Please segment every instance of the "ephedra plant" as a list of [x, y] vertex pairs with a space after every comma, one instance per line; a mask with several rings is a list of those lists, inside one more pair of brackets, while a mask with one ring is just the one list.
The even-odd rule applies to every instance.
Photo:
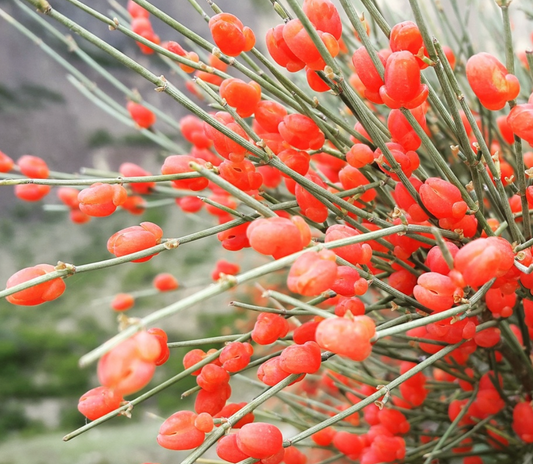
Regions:
[[[67, 1], [109, 26], [109, 34], [124, 34], [138, 43], [139, 53], [160, 55], [167, 70], [149, 69], [78, 24], [44, 0], [26, 0], [47, 29], [63, 40], [66, 27], [167, 94], [166, 105], [182, 104], [191, 114], [178, 121], [147, 103], [78, 49], [73, 49], [130, 99], [125, 108], [91, 85], [78, 70], [3, 11], [0, 15], [66, 68], [81, 89], [123, 122], [133, 120], [142, 133], [171, 152], [155, 175], [130, 162], [119, 167], [120, 176], [92, 177], [50, 171], [44, 159], [25, 155], [15, 163], [2, 153], [3, 189], [12, 184], [19, 199], [36, 202], [55, 191], [75, 222], [83, 223], [95, 216], [109, 216], [121, 207], [136, 215], [163, 198], [174, 198], [183, 212], [210, 216], [213, 226], [182, 237], [167, 238], [158, 224], [130, 219], [106, 243], [112, 258], [95, 263], [38, 264], [15, 273], [0, 294], [15, 305], [32, 306], [56, 299], [68, 288], [68, 277], [125, 263], [144, 263], [162, 253], [177, 253], [190, 242], [216, 237], [223, 249], [263, 255], [264, 264], [241, 272], [238, 260], [213, 262], [212, 284], [140, 319], [122, 318], [121, 331], [80, 359], [82, 368], [96, 363], [100, 385], [81, 396], [78, 408], [90, 422], [65, 437], [68, 441], [117, 416], [135, 414], [145, 400], [191, 375], [196, 377], [194, 410], [179, 410], [163, 422], [154, 443], [173, 450], [191, 450], [182, 463], [201, 462], [212, 447], [215, 461], [302, 464], [353, 461], [369, 464], [388, 462], [437, 463], [527, 462], [532, 457], [533, 429], [531, 337], [533, 333], [533, 243], [530, 214], [533, 207], [533, 151], [533, 55], [512, 45], [529, 40], [523, 28], [513, 31], [510, 14], [532, 16], [509, 0], [466, 1], [465, 14], [458, 3], [411, 0], [401, 19], [387, 9], [387, 2], [339, 0], [339, 7], [327, 0], [265, 0], [280, 17], [264, 37], [213, 2], [188, 2], [206, 21], [204, 39], [148, 1], [111, 2], [117, 16], [109, 16], [78, 0]], [[164, 321], [236, 286], [249, 290], [250, 300], [231, 302], [249, 314], [250, 330], [208, 339], [220, 348], [203, 352], [205, 340], [168, 341]], [[168, 379], [158, 386], [149, 382], [176, 346], [188, 346], [183, 372], [164, 372]], [[242, 381], [264, 388], [252, 401], [243, 404], [231, 390]], [[155, 280], [156, 291], [172, 291], [180, 285], [173, 274], [163, 274]], [[165, 123], [191, 145], [187, 153], [157, 127]], [[123, 312], [135, 304], [132, 295], [117, 294], [112, 307]], [[169, 42], [155, 33], [151, 21], [163, 21]], [[254, 284], [264, 289], [263, 300], [252, 301]], [[188, 95], [177, 89], [177, 79], [186, 79]], [[474, 29], [464, 15], [476, 16]]]

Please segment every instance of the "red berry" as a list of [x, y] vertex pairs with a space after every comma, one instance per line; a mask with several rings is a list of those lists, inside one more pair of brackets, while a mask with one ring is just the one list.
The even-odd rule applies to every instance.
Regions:
[[198, 415], [192, 412], [183, 410], [177, 412], [171, 416], [161, 425], [157, 439], [159, 445], [167, 449], [176, 450], [187, 450], [195, 448], [202, 444], [206, 434], [195, 427], [195, 421]]
[[135, 300], [133, 296], [129, 294], [125, 293], [118, 293], [113, 299], [111, 303], [111, 307], [116, 311], [125, 311], [130, 309], [135, 305]]
[[[137, 226], [129, 227], [118, 232], [111, 236], [107, 243], [107, 247], [108, 251], [118, 257], [141, 251], [155, 246], [160, 243], [163, 233], [162, 229], [155, 224], [148, 222], [144, 222]], [[147, 257], [134, 260], [131, 262], [143, 262], [152, 258], [156, 254], [153, 254]]]
[[141, 128], [147, 129], [148, 128], [155, 124], [156, 120], [155, 114], [140, 104], [130, 101], [127, 104], [127, 108], [133, 121]]
[[78, 405], [78, 409], [88, 420], [95, 420], [119, 408], [123, 399], [121, 395], [115, 393], [112, 389], [101, 386], [90, 390], [80, 397]]
[[153, 281], [153, 286], [158, 290], [162, 292], [170, 291], [178, 289], [179, 285], [178, 281], [172, 274], [168, 273], [161, 273], [156, 275]]
[[239, 449], [248, 456], [257, 459], [262, 459], [273, 455], [277, 453], [282, 449], [283, 443], [283, 438], [279, 429], [275, 426], [271, 424], [256, 422], [244, 426], [238, 431], [236, 443]]
[[[7, 301], [13, 304], [24, 306], [32, 306], [56, 299], [64, 292], [66, 286], [63, 280], [59, 277], [49, 281], [41, 283], [32, 287], [20, 291], [6, 297]], [[6, 283], [6, 289], [7, 289], [55, 271], [54, 266], [47, 264], [40, 264], [32, 267], [22, 269], [11, 276]]]
[[79, 204], [79, 209], [84, 213], [90, 216], [102, 217], [110, 215], [115, 212], [116, 208], [124, 203], [127, 198], [127, 191], [121, 185], [115, 184], [109, 184], [95, 183], [90, 187], [79, 192], [78, 196]]

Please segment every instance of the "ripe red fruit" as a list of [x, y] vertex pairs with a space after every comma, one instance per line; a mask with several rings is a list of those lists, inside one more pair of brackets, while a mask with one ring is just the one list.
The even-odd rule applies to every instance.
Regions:
[[285, 454], [284, 458], [285, 464], [307, 464], [307, 459], [306, 455], [294, 446], [290, 446], [287, 448], [285, 448]]
[[128, 12], [132, 18], [144, 17], [147, 18], [149, 17], [149, 12], [145, 9], [136, 3], [132, 0], [128, 0], [127, 7]]
[[72, 209], [79, 209], [79, 202], [78, 198], [79, 190], [75, 188], [69, 187], [59, 187], [56, 192], [59, 199], [67, 206]]
[[194, 424], [197, 429], [202, 432], [207, 433], [211, 432], [213, 430], [214, 426], [213, 418], [210, 414], [206, 413], [200, 413], [195, 420]]
[[304, 236], [295, 222], [285, 218], [279, 217], [257, 219], [252, 222], [247, 229], [246, 234], [248, 238], [250, 246], [256, 251], [265, 255], [271, 255], [276, 259], [278, 259], [301, 250], [308, 242], [304, 243]]
[[[141, 167], [133, 163], [125, 162], [120, 165], [119, 170], [121, 176], [126, 177], [138, 177], [151, 176], [152, 174]], [[154, 182], [143, 182], [141, 183], [130, 183], [129, 185], [132, 191], [139, 194], [150, 194], [157, 184]]]
[[[139, 16], [134, 18], [131, 23], [131, 30], [145, 39], [156, 44], [160, 44], [160, 37], [154, 32], [150, 21], [148, 17]], [[136, 42], [142, 53], [147, 54], [153, 54], [154, 50], [150, 47], [140, 42]]]
[[464, 217], [468, 208], [466, 203], [462, 199], [459, 189], [451, 183], [439, 178], [428, 178], [420, 187], [419, 192], [421, 200], [426, 208], [436, 217], [440, 219], [448, 218], [452, 218], [458, 221]]
[[500, 333], [501, 335], [500, 329], [493, 327], [488, 328], [477, 332], [474, 338], [475, 343], [479, 346], [485, 348], [490, 348], [494, 346], [499, 342], [501, 338]]
[[463, 297], [463, 290], [454, 283], [450, 277], [433, 272], [427, 272], [419, 276], [417, 284], [414, 288], [413, 292], [416, 299], [425, 306], [437, 312], [443, 311], [451, 308], [456, 301]]
[[[296, 172], [302, 175], [306, 175], [309, 170], [309, 166], [311, 158], [307, 152], [293, 149], [288, 149], [281, 151], [278, 155], [279, 159], [290, 168]], [[281, 175], [285, 177], [290, 177], [286, 174], [282, 173]]]
[[90, 216], [101, 217], [108, 216], [115, 212], [117, 207], [123, 204], [127, 198], [127, 192], [125, 188], [117, 184], [109, 184], [95, 183], [88, 188], [80, 191], [78, 195], [79, 205], [79, 209], [84, 213]]
[[[420, 159], [415, 151], [406, 151], [399, 143], [386, 143], [387, 146], [393, 157], [400, 166], [401, 169], [409, 178], [415, 170], [419, 167]], [[383, 154], [380, 148], [377, 148], [374, 155], [376, 162], [382, 171], [393, 179], [398, 181], [399, 179], [398, 175], [390, 170], [390, 164]]]
[[99, 418], [118, 408], [123, 400], [122, 396], [116, 393], [112, 389], [101, 386], [90, 390], [80, 397], [78, 405], [78, 409], [88, 420], [94, 420]]
[[209, 27], [215, 43], [224, 54], [235, 57], [242, 52], [250, 51], [255, 46], [255, 35], [251, 29], [243, 25], [241, 21], [233, 15], [228, 13], [220, 13], [210, 18]]
[[[164, 175], [181, 174], [195, 172], [188, 164], [192, 162], [203, 166], [207, 163], [203, 159], [195, 158], [189, 155], [171, 155], [165, 159], [165, 161], [161, 169], [161, 173]], [[174, 187], [180, 189], [187, 189], [195, 191], [199, 191], [205, 189], [209, 183], [208, 179], [203, 177], [177, 180], [172, 181]]]
[[12, 169], [14, 165], [14, 161], [8, 156], [4, 153], [0, 151], [0, 172], [8, 172]]
[[204, 127], [203, 121], [196, 116], [192, 115], [187, 115], [180, 120], [180, 126], [182, 134], [186, 140], [190, 142], [196, 147], [200, 149], [206, 149], [211, 147], [213, 143], [211, 139], [208, 138], [205, 132]]
[[[392, 29], [390, 35], [390, 47], [392, 52], [396, 52], [405, 50], [411, 52], [417, 59], [417, 61], [421, 69], [425, 69], [428, 65], [421, 60], [417, 55], [424, 46], [422, 36], [416, 24], [411, 21], [405, 21], [395, 25]], [[427, 54], [425, 47], [422, 53]]]
[[[448, 275], [451, 270], [445, 260], [439, 247], [435, 246], [429, 250], [426, 258], [425, 265], [429, 267], [431, 271], [444, 275]], [[455, 257], [459, 249], [456, 245], [451, 242], [445, 242], [445, 246], [449, 251], [452, 257]]]
[[262, 175], [257, 171], [253, 163], [246, 159], [238, 162], [227, 160], [223, 161], [219, 166], [219, 172], [221, 177], [229, 182], [236, 187], [243, 191], [256, 190], [262, 185], [263, 181]]
[[[108, 251], [118, 257], [123, 256], [153, 247], [160, 243], [163, 233], [162, 229], [158, 226], [150, 222], [144, 222], [137, 226], [132, 226], [117, 232], [111, 236], [107, 243], [107, 247]], [[152, 258], [156, 253], [147, 257], [134, 260], [131, 262], [143, 262]]]
[[219, 389], [223, 384], [227, 384], [230, 380], [230, 376], [226, 370], [219, 366], [214, 364], [206, 364], [202, 369], [200, 373], [197, 377], [197, 382], [200, 387], [204, 390], [208, 392], [213, 392]]
[[49, 177], [49, 169], [45, 161], [41, 158], [36, 156], [28, 155], [24, 155], [16, 162], [19, 168], [21, 173], [22, 174], [30, 178], [34, 178], [45, 179]]
[[473, 287], [479, 287], [494, 277], [500, 277], [506, 274], [512, 268], [514, 261], [514, 254], [511, 244], [504, 239], [499, 237], [491, 237], [477, 239], [467, 244], [459, 250], [454, 259], [455, 269], [461, 273], [465, 283]]
[[[339, 172], [339, 179], [344, 189], [350, 189], [355, 188], [366, 185], [370, 182], [368, 180], [365, 176], [360, 170], [350, 165], [345, 165]], [[363, 193], [360, 197], [362, 201], [369, 202], [373, 200], [376, 196], [376, 192], [373, 188]]]
[[255, 81], [251, 81], [248, 83], [236, 78], [228, 78], [223, 81], [219, 88], [221, 98], [225, 99], [228, 105], [236, 109], [237, 114], [243, 118], [246, 118], [254, 114], [257, 105], [261, 99], [261, 87]]
[[[214, 416], [216, 418], [228, 418], [247, 405], [246, 401], [239, 403], [230, 403], [225, 406], [221, 411]], [[254, 421], [255, 418], [253, 412], [248, 412], [245, 416], [232, 426], [234, 430]]]
[[214, 416], [220, 412], [231, 395], [231, 386], [227, 383], [222, 383], [218, 389], [212, 392], [201, 389], [198, 394], [195, 401], [195, 410], [198, 414], [206, 412], [213, 416]]
[[135, 305], [135, 300], [133, 296], [129, 294], [125, 293], [118, 293], [113, 299], [111, 303], [111, 307], [116, 311], [125, 311], [130, 309]]
[[315, 341], [315, 337], [316, 329], [320, 321], [313, 320], [304, 323], [300, 326], [295, 329], [293, 333], [293, 341], [300, 345], [305, 343], [309, 341]]
[[[213, 140], [214, 146], [217, 152], [223, 157], [238, 162], [243, 160], [247, 151], [246, 149], [210, 125], [204, 122], [204, 129], [207, 137]], [[219, 112], [214, 115], [215, 119], [238, 135], [247, 140], [249, 139], [245, 131], [237, 124], [229, 113], [223, 112]]]
[[516, 76], [509, 74], [504, 65], [495, 57], [487, 53], [479, 53], [469, 58], [466, 67], [466, 76], [471, 87], [483, 106], [490, 110], [499, 110], [503, 108], [507, 101], [515, 99], [518, 95], [520, 91], [520, 84]]
[[47, 185], [29, 184], [18, 184], [20, 185], [15, 185], [14, 192], [17, 197], [22, 200], [27, 201], [38, 201], [45, 197], [50, 191], [51, 187]]
[[158, 290], [162, 292], [175, 290], [180, 286], [177, 280], [172, 274], [168, 273], [161, 273], [156, 275], [153, 281], [153, 286]]
[[418, 107], [427, 99], [428, 93], [428, 89], [427, 85], [421, 83], [420, 68], [413, 54], [407, 51], [399, 51], [391, 54], [387, 60], [386, 64], [384, 80], [384, 85], [380, 88], [379, 93], [385, 104], [392, 109], [398, 109], [401, 107], [412, 109]]
[[258, 379], [266, 385], [270, 386], [274, 386], [280, 382], [288, 377], [291, 374], [282, 369], [280, 365], [280, 361], [279, 357], [278, 357], [267, 360], [258, 368], [257, 375]]
[[246, 459], [250, 457], [247, 454], [241, 451], [237, 445], [237, 434], [230, 434], [222, 437], [219, 441], [217, 445], [216, 452], [219, 458], [220, 458], [231, 463], [237, 463]]
[[300, 374], [304, 373], [308, 374], [312, 374], [318, 371], [321, 365], [321, 354], [320, 347], [313, 341], [309, 341], [301, 345], [291, 345], [283, 350], [280, 356], [280, 367], [286, 372], [293, 374]]
[[[56, 299], [64, 292], [66, 286], [63, 280], [59, 277], [54, 279], [20, 291], [6, 297], [7, 301], [13, 304], [24, 306], [32, 306]], [[7, 289], [55, 271], [54, 266], [47, 264], [40, 264], [32, 267], [25, 268], [17, 272], [10, 277], [5, 285]]]
[[333, 442], [333, 446], [338, 449], [341, 453], [345, 454], [349, 459], [353, 460], [357, 460], [360, 456], [362, 452], [364, 447], [363, 443], [357, 435], [349, 432], [340, 431], [336, 433]]
[[283, 139], [290, 145], [298, 149], [303, 150], [311, 149], [316, 150], [321, 148], [325, 141], [325, 136], [313, 120], [305, 115], [296, 113], [285, 116], [278, 127], [279, 132]]
[[[352, 61], [355, 71], [365, 88], [364, 93], [365, 97], [373, 103], [382, 104], [383, 101], [379, 93], [381, 87], [384, 83], [372, 61], [366, 48], [362, 46], [353, 53]], [[382, 52], [378, 52], [378, 56], [384, 67], [386, 64], [386, 58]]]
[[280, 315], [271, 313], [260, 313], [252, 331], [252, 339], [257, 343], [261, 345], [267, 345], [272, 343], [281, 338], [286, 336], [289, 330], [289, 326], [287, 320]]
[[[286, 23], [283, 29], [283, 38], [290, 51], [299, 59], [305, 63], [312, 70], [320, 71], [324, 69], [326, 64], [317, 48], [313, 42], [299, 19], [294, 19]], [[316, 31], [333, 58], [339, 53], [339, 44], [336, 38], [328, 32]]]
[[[417, 150], [421, 145], [421, 140], [411, 125], [401, 111], [397, 109], [393, 109], [389, 114], [387, 121], [387, 125], [392, 137], [392, 141], [400, 144], [406, 150]], [[426, 132], [427, 130], [425, 112], [425, 105], [423, 104], [411, 110], [412, 114]]]
[[229, 372], [237, 372], [245, 368], [249, 363], [253, 352], [253, 348], [249, 343], [233, 342], [225, 346], [221, 352], [219, 358], [222, 368]]
[[374, 160], [374, 152], [370, 148], [370, 147], [364, 144], [354, 144], [351, 148], [346, 154], [346, 160], [350, 166], [358, 169], [363, 167], [373, 162]]
[[167, 344], [168, 338], [166, 333], [163, 329], [157, 328], [152, 328], [147, 330], [147, 333], [156, 337], [159, 343], [160, 347], [160, 356], [154, 360], [154, 364], [157, 366], [164, 364], [168, 359], [170, 355], [170, 351]]
[[176, 450], [187, 450], [195, 448], [202, 444], [206, 434], [195, 427], [195, 421], [198, 415], [190, 411], [179, 411], [172, 415], [161, 425], [157, 439], [159, 445], [167, 449]]
[[530, 103], [526, 104], [517, 105], [512, 109], [507, 118], [508, 125], [514, 134], [531, 144], [533, 143], [533, 104]]
[[513, 413], [513, 422], [512, 426], [517, 435], [526, 443], [533, 443], [533, 408], [531, 403], [526, 402], [522, 402], [517, 404], [514, 408]]
[[240, 265], [224, 260], [218, 260], [216, 264], [216, 268], [212, 271], [211, 278], [216, 282], [221, 276], [221, 274], [230, 275], [237, 275], [240, 271]]
[[331, 287], [337, 278], [337, 265], [335, 261], [336, 256], [331, 250], [323, 250], [319, 252], [307, 252], [300, 256], [292, 265], [287, 280], [287, 285], [290, 291], [306, 296], [318, 295]]
[[156, 121], [156, 117], [154, 113], [140, 104], [130, 101], [129, 101], [126, 108], [129, 112], [131, 117], [138, 127], [145, 129], [151, 127]]
[[331, 34], [335, 39], [340, 40], [342, 33], [342, 23], [337, 9], [331, 1], [327, 0], [305, 0], [302, 7], [304, 12], [316, 29]]
[[332, 442], [337, 432], [331, 427], [327, 427], [311, 435], [312, 440], [319, 446], [329, 446]]
[[346, 356], [355, 361], [361, 361], [367, 358], [370, 354], [372, 348], [369, 340], [375, 335], [375, 324], [373, 320], [367, 316], [357, 316], [352, 319], [342, 318], [336, 317], [323, 320], [319, 325], [316, 332], [316, 340], [319, 346], [323, 349], [328, 350], [340, 355]]
[[286, 68], [290, 72], [297, 72], [305, 67], [305, 63], [292, 52], [288, 46], [283, 36], [283, 32], [286, 24], [281, 24], [267, 31], [266, 38], [266, 45], [269, 52], [274, 61], [279, 65]]
[[[372, 249], [368, 243], [357, 243], [356, 244], [348, 245], [342, 247], [334, 248], [332, 251], [337, 255], [354, 265], [361, 264], [365, 265], [370, 262], [372, 255]], [[325, 237], [325, 243], [326, 243], [350, 237], [354, 237], [361, 234], [359, 232], [347, 226], [340, 224], [332, 225], [327, 229]]]
[[236, 440], [237, 446], [243, 453], [250, 457], [257, 459], [264, 459], [277, 453], [283, 448], [283, 437], [279, 429], [274, 425], [266, 423], [257, 422], [255, 423], [247, 424], [238, 431]]
[[146, 386], [150, 381], [155, 371], [155, 365], [154, 361], [159, 358], [161, 351], [160, 344], [156, 336], [140, 331], [137, 335], [119, 344], [101, 358], [98, 364], [97, 372], [100, 383], [104, 386], [114, 389], [119, 394], [126, 396], [135, 392]]

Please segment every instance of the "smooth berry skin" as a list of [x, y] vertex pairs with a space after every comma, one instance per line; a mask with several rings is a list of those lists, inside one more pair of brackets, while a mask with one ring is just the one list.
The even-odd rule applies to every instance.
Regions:
[[424, 103], [429, 93], [427, 85], [421, 83], [421, 78], [420, 69], [416, 60], [412, 53], [405, 51], [399, 51], [391, 54], [387, 60], [384, 79], [385, 84], [379, 89], [379, 93], [384, 103], [391, 109], [398, 109], [402, 107], [409, 109], [413, 109]]
[[173, 291], [179, 288], [179, 284], [177, 279], [173, 275], [169, 273], [160, 273], [154, 278], [153, 283], [154, 287], [161, 292]]
[[513, 410], [513, 421], [512, 425], [513, 429], [520, 439], [526, 443], [533, 443], [533, 408], [530, 403], [526, 402], [521, 402], [516, 405]]
[[22, 174], [30, 178], [34, 178], [45, 179], [49, 177], [49, 169], [45, 161], [41, 158], [36, 156], [28, 155], [24, 155], [16, 162]]
[[[161, 173], [164, 175], [180, 174], [196, 172], [190, 167], [190, 163], [195, 163], [203, 166], [207, 163], [202, 159], [187, 155], [171, 155], [165, 159], [165, 161], [161, 169]], [[186, 189], [195, 191], [199, 191], [205, 189], [209, 183], [208, 179], [201, 177], [197, 178], [176, 180], [172, 181], [173, 186], [178, 189]]]
[[[141, 167], [133, 163], [127, 162], [121, 164], [119, 168], [120, 174], [124, 177], [138, 177], [151, 176], [152, 174]], [[155, 182], [131, 183], [130, 182], [129, 186], [133, 192], [142, 195], [150, 194], [156, 186]]]
[[246, 234], [249, 241], [249, 245], [257, 252], [265, 255], [271, 255], [276, 259], [278, 259], [301, 250], [307, 243], [302, 243], [302, 236], [299, 229], [296, 224], [289, 219], [278, 217], [263, 219], [258, 219], [252, 222], [247, 229]]
[[209, 27], [215, 43], [224, 54], [235, 57], [241, 54], [239, 53], [250, 51], [255, 44], [255, 36], [253, 32], [250, 28], [244, 26], [240, 20], [232, 14], [226, 13], [220, 13], [213, 16], [209, 21]]
[[[286, 23], [283, 29], [283, 38], [291, 52], [307, 65], [311, 70], [320, 71], [324, 69], [326, 64], [317, 48], [313, 42], [299, 19], [294, 19]], [[333, 35], [327, 32], [317, 31], [319, 36], [330, 53], [334, 58], [339, 52], [339, 46], [338, 42]]]
[[[122, 230], [111, 236], [107, 243], [107, 247], [108, 251], [118, 257], [124, 256], [153, 247], [160, 243], [163, 233], [162, 229], [155, 224], [148, 222], [144, 222], [137, 226], [133, 226]], [[152, 258], [155, 254], [146, 257], [133, 260], [131, 262], [144, 262]]]
[[140, 128], [146, 129], [150, 127], [155, 124], [156, 120], [155, 114], [148, 109], [141, 105], [137, 103], [129, 101], [126, 107], [132, 119], [136, 124]]
[[341, 39], [342, 31], [342, 23], [337, 9], [331, 1], [327, 0], [305, 0], [302, 9], [311, 22], [317, 30], [329, 33], [337, 40]]
[[222, 437], [218, 442], [216, 450], [217, 456], [225, 461], [235, 464], [248, 458], [249, 458], [248, 454], [241, 451], [237, 445], [237, 434], [230, 434]]
[[320, 369], [321, 363], [321, 351], [319, 346], [313, 341], [309, 341], [301, 345], [292, 345], [284, 349], [280, 357], [280, 367], [285, 371], [291, 374], [314, 374]]
[[266, 40], [266, 45], [272, 59], [279, 65], [287, 69], [288, 71], [293, 73], [299, 71], [305, 67], [305, 63], [293, 53], [287, 44], [284, 38], [283, 33], [286, 24], [281, 24], [267, 31]]
[[[512, 109], [507, 118], [507, 123], [513, 134], [525, 140], [531, 145], [533, 142], [533, 104], [529, 103], [517, 105]], [[505, 138], [510, 142], [512, 139], [514, 142], [514, 138], [509, 136]]]
[[115, 212], [117, 207], [125, 203], [127, 196], [127, 191], [120, 185], [113, 185], [109, 184], [95, 183], [90, 187], [79, 192], [78, 196], [79, 204], [79, 209], [84, 213], [90, 216], [99, 217], [109, 216]]
[[205, 438], [205, 432], [198, 430], [195, 426], [195, 421], [198, 415], [190, 411], [179, 411], [167, 419], [161, 426], [157, 437], [157, 441], [159, 445], [167, 449], [174, 450], [188, 450], [193, 449], [202, 444]]
[[14, 166], [14, 161], [7, 155], [1, 151], [0, 152], [0, 172], [8, 173]]
[[47, 195], [51, 191], [51, 186], [46, 185], [30, 184], [21, 184], [15, 185], [14, 192], [15, 194], [20, 200], [32, 202], [39, 201]]
[[503, 109], [507, 102], [516, 98], [520, 91], [520, 84], [516, 76], [509, 74], [504, 65], [495, 57], [487, 53], [478, 53], [470, 58], [466, 65], [466, 76], [471, 87], [483, 106], [490, 110], [498, 110]]
[[[6, 297], [6, 300], [11, 303], [22, 306], [32, 306], [39, 305], [48, 301], [52, 301], [62, 295], [66, 287], [64, 281], [60, 278], [56, 278], [48, 281], [15, 293]], [[6, 284], [6, 290], [12, 287], [55, 271], [54, 266], [47, 264], [40, 264], [35, 266], [23, 269], [12, 275], [8, 280]]]
[[278, 128], [280, 134], [287, 143], [295, 148], [302, 150], [312, 149], [315, 150], [320, 149], [323, 145], [325, 141], [325, 136], [312, 119], [304, 115], [295, 113], [296, 114], [290, 114], [284, 117]]
[[225, 99], [228, 105], [236, 109], [237, 114], [243, 118], [246, 118], [254, 114], [257, 105], [261, 99], [261, 87], [254, 81], [247, 83], [239, 79], [234, 78], [230, 78], [223, 81], [219, 88], [221, 98]]
[[112, 309], [116, 311], [125, 311], [130, 309], [135, 305], [135, 300], [133, 296], [129, 294], [125, 293], [118, 293], [114, 298], [111, 304]]
[[287, 285], [290, 291], [306, 296], [313, 296], [318, 295], [331, 287], [334, 283], [337, 277], [337, 265], [335, 262], [335, 254], [327, 249], [320, 252], [307, 252], [300, 256], [292, 265], [287, 280]]
[[121, 395], [117, 394], [111, 389], [106, 387], [101, 386], [90, 390], [80, 397], [78, 405], [78, 410], [89, 420], [95, 420], [119, 408], [123, 399]]
[[367, 316], [357, 316], [352, 319], [340, 318], [334, 318], [326, 319], [319, 324], [316, 333], [316, 340], [318, 344], [322, 349], [332, 351], [339, 355], [346, 356], [355, 361], [361, 361], [365, 359], [370, 355], [371, 350], [370, 339], [375, 335], [375, 325], [372, 319]]
[[264, 459], [277, 453], [283, 448], [283, 437], [279, 429], [275, 425], [259, 422], [244, 425], [237, 433], [237, 446], [243, 453], [250, 457], [257, 459]]
[[[373, 103], [382, 104], [383, 101], [380, 95], [380, 89], [385, 83], [374, 65], [366, 48], [362, 46], [353, 53], [352, 58], [352, 63], [356, 73], [364, 86], [364, 96]], [[382, 53], [378, 53], [378, 57], [385, 68], [386, 60]]]

